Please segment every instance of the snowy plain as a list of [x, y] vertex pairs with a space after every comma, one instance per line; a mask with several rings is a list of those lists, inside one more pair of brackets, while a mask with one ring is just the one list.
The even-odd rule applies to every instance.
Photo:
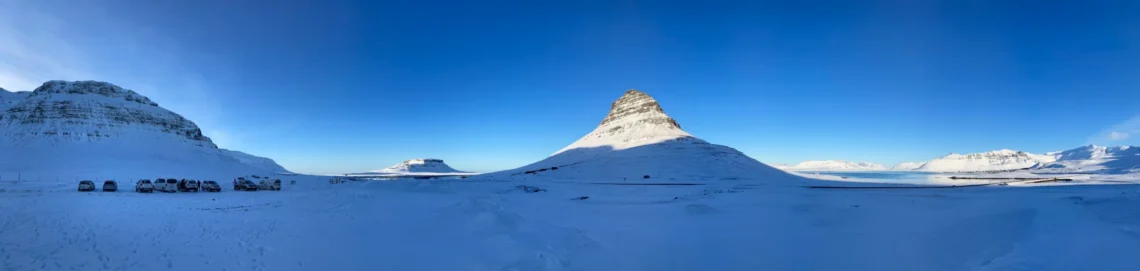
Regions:
[[[810, 189], [798, 185], [714, 182], [704, 185], [655, 186], [482, 180], [327, 182], [327, 176], [278, 176], [298, 183], [277, 191], [202, 193], [144, 194], [128, 192], [77, 192], [71, 182], [0, 182], [0, 270], [686, 270], [1139, 270], [1140, 264], [1140, 185], [1109, 185], [1018, 187], [972, 187], [941, 189]], [[518, 185], [538, 186], [546, 191], [526, 193]]]

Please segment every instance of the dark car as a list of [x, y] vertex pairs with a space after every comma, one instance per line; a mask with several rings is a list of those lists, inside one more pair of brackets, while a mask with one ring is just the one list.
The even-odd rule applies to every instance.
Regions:
[[84, 192], [85, 191], [94, 191], [95, 189], [95, 185], [93, 181], [87, 180], [80, 181], [80, 182], [78, 186], [78, 191]]
[[243, 190], [246, 191], [257, 191], [259, 188], [259, 186], [251, 181], [243, 178], [240, 178], [234, 185], [234, 190], [237, 191]]
[[182, 192], [197, 192], [200, 190], [198, 181], [194, 180], [183, 179], [178, 182], [178, 190]]
[[201, 190], [209, 192], [221, 192], [220, 185], [214, 181], [210, 180], [206, 180], [201, 183]]
[[113, 192], [117, 191], [117, 184], [115, 181], [111, 180], [106, 180], [103, 184], [102, 189], [103, 191], [108, 192]]

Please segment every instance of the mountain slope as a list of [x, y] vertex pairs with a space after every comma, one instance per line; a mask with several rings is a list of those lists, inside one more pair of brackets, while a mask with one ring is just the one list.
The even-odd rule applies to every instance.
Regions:
[[471, 172], [460, 171], [453, 168], [448, 165], [441, 159], [434, 159], [427, 158], [423, 159], [415, 159], [407, 160], [398, 164], [383, 169], [371, 171], [368, 173], [381, 173], [403, 175], [446, 174], [465, 173], [469, 173]]
[[920, 171], [941, 172], [964, 172], [987, 171], [1000, 171], [1022, 169], [1030, 168], [1039, 166], [1045, 163], [1053, 162], [1055, 158], [1049, 155], [1041, 155], [1005, 149], [981, 153], [965, 154], [966, 155], [952, 153], [948, 155], [925, 162], [926, 163], [914, 170]]
[[1055, 162], [1045, 164], [1033, 171], [1039, 173], [1100, 173], [1115, 174], [1135, 172], [1140, 172], [1140, 147], [1129, 146], [1108, 147], [1089, 145], [1057, 153]]
[[925, 162], [903, 162], [898, 164], [891, 168], [891, 170], [898, 171], [904, 171], [915, 170], [925, 165]]
[[19, 174], [41, 178], [79, 178], [174, 177], [187, 177], [208, 176], [215, 178], [253, 173], [268, 173], [284, 171], [280, 166], [268, 159], [220, 149], [191, 121], [158, 105], [138, 93], [105, 82], [89, 81], [48, 81], [23, 97], [0, 113], [0, 152], [5, 154], [0, 160], [0, 172], [8, 176]]
[[730, 147], [713, 144], [692, 136], [681, 129], [679, 124], [665, 113], [656, 100], [643, 92], [630, 90], [612, 104], [610, 111], [598, 127], [583, 137], [545, 159], [519, 168], [483, 175], [482, 178], [506, 179], [553, 178], [589, 182], [693, 182], [716, 180], [760, 179], [764, 181], [790, 181], [803, 179], [763, 164]]
[[885, 166], [878, 164], [863, 162], [852, 162], [837, 160], [812, 160], [810, 161], [805, 161], [795, 165], [784, 168], [785, 170], [800, 171], [863, 171], [886, 170]]

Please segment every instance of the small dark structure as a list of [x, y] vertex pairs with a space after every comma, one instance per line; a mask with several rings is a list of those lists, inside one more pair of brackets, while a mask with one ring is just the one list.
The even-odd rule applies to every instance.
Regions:
[[643, 179], [648, 179], [651, 177], [649, 175], [645, 175], [644, 174]]

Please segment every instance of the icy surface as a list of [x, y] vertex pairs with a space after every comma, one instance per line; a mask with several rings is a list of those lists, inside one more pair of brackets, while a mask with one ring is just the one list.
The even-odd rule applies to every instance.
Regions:
[[528, 194], [516, 186], [535, 182], [411, 181], [328, 183], [322, 178], [303, 176], [272, 176], [286, 180], [283, 191], [240, 192], [190, 193], [76, 192], [74, 182], [0, 182], [0, 270], [906, 270], [1139, 270], [1140, 260], [1140, 187], [1132, 185], [1041, 187], [990, 187], [917, 190], [826, 190], [777, 185], [632, 186], [546, 182], [537, 185], [544, 191]]
[[863, 162], [852, 162], [837, 160], [813, 160], [811, 161], [806, 161], [781, 169], [795, 171], [867, 171], [888, 170], [885, 166], [878, 164]]

